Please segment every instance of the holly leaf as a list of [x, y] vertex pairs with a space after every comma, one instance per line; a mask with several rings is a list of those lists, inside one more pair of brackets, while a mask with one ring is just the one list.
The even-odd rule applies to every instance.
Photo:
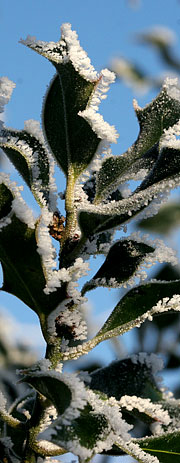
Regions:
[[160, 463], [169, 463], [173, 460], [173, 463], [179, 463], [180, 459], [180, 433], [178, 430], [177, 432], [167, 433], [164, 435], [156, 437], [150, 437], [136, 440], [135, 443], [138, 443], [142, 450], [149, 455], [156, 456]]
[[179, 294], [179, 280], [175, 281], [167, 282], [150, 282], [146, 284], [138, 286], [132, 289], [120, 300], [111, 314], [101, 329], [96, 336], [99, 340], [99, 342], [114, 336], [120, 335], [134, 327], [138, 326], [150, 317], [151, 318], [156, 314], [160, 314], [167, 310], [165, 308], [156, 306], [159, 301], [165, 298], [172, 298], [174, 294]]
[[41, 372], [35, 371], [25, 375], [21, 382], [26, 382], [29, 384], [41, 394], [51, 401], [56, 408], [59, 415], [63, 414], [70, 404], [72, 399], [72, 393], [70, 387], [53, 373], [53, 371]]
[[[166, 129], [173, 126], [180, 119], [180, 103], [178, 98], [174, 97], [173, 91], [175, 90], [174, 82], [170, 83], [165, 82], [158, 96], [150, 103], [143, 108], [140, 108], [135, 101], [134, 105], [140, 128], [139, 136], [136, 141], [127, 152], [117, 157], [111, 157], [105, 160], [98, 174], [97, 181], [97, 186], [95, 202], [98, 203], [107, 196], [109, 192], [113, 190], [121, 181], [129, 168], [150, 149], [158, 142], [164, 131]], [[112, 175], [108, 175], [110, 171]]]
[[25, 130], [19, 131], [3, 128], [0, 133], [0, 146], [28, 186], [30, 188], [38, 203], [42, 206], [42, 197], [47, 204], [49, 201], [49, 160], [48, 153], [45, 147], [39, 139]]
[[71, 62], [58, 65], [58, 73], [53, 80], [48, 90], [45, 100], [43, 114], [43, 123], [46, 137], [53, 154], [63, 171], [67, 175], [69, 169], [73, 167], [75, 178], [79, 176], [91, 161], [97, 149], [100, 140], [87, 121], [77, 113], [85, 109], [94, 90], [95, 84], [83, 78], [74, 68]]
[[3, 285], [1, 289], [17, 297], [38, 314], [46, 312], [47, 314], [57, 306], [58, 302], [64, 295], [65, 289], [61, 288], [57, 289], [57, 291], [46, 296], [43, 290], [46, 284], [40, 257], [37, 251], [37, 246], [35, 233], [35, 229], [31, 229], [14, 215], [11, 218], [11, 223], [2, 228], [0, 235], [0, 259], [3, 271]]
[[163, 180], [173, 176], [179, 174], [180, 170], [180, 150], [178, 149], [165, 147], [161, 149], [159, 156], [150, 173], [144, 180], [141, 184], [139, 188], [140, 191], [144, 190], [150, 186]]
[[151, 253], [155, 250], [150, 246], [141, 242], [137, 242], [133, 240], [120, 240], [113, 245], [110, 249], [104, 263], [103, 264], [93, 278], [88, 282], [84, 286], [82, 290], [82, 294], [98, 286], [116, 287], [120, 284], [128, 280], [135, 272], [147, 254]]
[[109, 397], [114, 397], [118, 400], [120, 400], [122, 396], [126, 395], [131, 396], [136, 395], [142, 398], [149, 398], [153, 401], [157, 401], [161, 400], [162, 394], [158, 389], [152, 372], [152, 366], [144, 363], [137, 357], [136, 363], [130, 358], [118, 361], [111, 363], [108, 367], [100, 368], [90, 374], [91, 380], [90, 385], [90, 389], [99, 391], [105, 394]]
[[141, 190], [140, 187], [128, 197], [116, 202], [110, 202], [106, 204], [91, 204], [87, 209], [79, 210], [79, 224], [82, 231], [87, 238], [95, 233], [99, 233], [119, 226], [126, 223], [152, 203], [152, 201], [164, 193], [178, 186], [180, 182], [180, 177], [178, 171], [173, 175], [171, 175], [164, 179], [152, 184], [146, 188]]

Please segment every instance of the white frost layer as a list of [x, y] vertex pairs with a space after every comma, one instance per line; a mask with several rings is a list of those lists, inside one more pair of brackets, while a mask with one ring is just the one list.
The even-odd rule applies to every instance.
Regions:
[[130, 455], [136, 459], [141, 463], [159, 463], [159, 462], [158, 458], [147, 453], [142, 450], [139, 445], [134, 442], [130, 441], [128, 443], [124, 443], [120, 438], [117, 441], [117, 442], [122, 449], [125, 450], [126, 453]]
[[82, 316], [78, 309], [70, 310], [71, 309], [67, 309], [61, 312], [60, 312], [58, 316], [59, 324], [67, 326], [72, 329], [72, 333], [74, 341], [75, 340], [85, 340], [87, 337], [87, 326], [85, 322], [82, 318]]
[[129, 324], [129, 328], [138, 327], [140, 327], [142, 323], [146, 320], [152, 321], [153, 320], [153, 316], [157, 314], [166, 312], [170, 310], [176, 311], [180, 312], [180, 295], [175, 295], [171, 298], [167, 298], [169, 297], [164, 298], [161, 300], [154, 306], [148, 311], [131, 322]]
[[16, 84], [12, 81], [10, 80], [6, 77], [1, 77], [0, 80], [0, 113], [3, 113], [4, 111], [4, 106], [8, 103], [10, 99], [14, 88], [15, 88]]
[[21, 39], [19, 42], [33, 49], [37, 52], [41, 54], [50, 60], [59, 63], [64, 63], [70, 60], [73, 64], [76, 70], [84, 77], [88, 80], [93, 81], [98, 79], [98, 76], [87, 55], [80, 45], [76, 31], [72, 31], [70, 23], [66, 23], [61, 26], [61, 37], [60, 41], [56, 42], [46, 42], [38, 40], [33, 36], [27, 36], [26, 40]]
[[[27, 120], [24, 124], [24, 131], [31, 135], [32, 139], [32, 146], [30, 146], [24, 135], [24, 140], [23, 138], [23, 132], [17, 131], [17, 136], [11, 136], [11, 131], [7, 131], [7, 134], [3, 133], [0, 137], [0, 142], [2, 147], [6, 147], [11, 148], [18, 151], [24, 157], [26, 161], [30, 171], [31, 183], [31, 189], [36, 198], [40, 201], [41, 206], [46, 205], [48, 195], [49, 199], [50, 207], [53, 211], [57, 209], [56, 202], [57, 198], [57, 194], [55, 194], [57, 189], [55, 184], [54, 175], [54, 161], [45, 141], [42, 130], [41, 130], [39, 121], [31, 120]], [[40, 150], [42, 150], [47, 157], [47, 167], [49, 170], [49, 181], [48, 185], [42, 185], [42, 182], [40, 169], [41, 157], [40, 159], [41, 153], [36, 146], [37, 143], [40, 144]]]
[[91, 62], [86, 53], [80, 45], [78, 38], [77, 33], [71, 29], [70, 23], [66, 23], [61, 26], [61, 39], [58, 43], [53, 42], [49, 42], [38, 41], [33, 37], [28, 36], [26, 40], [21, 40], [21, 42], [44, 56], [50, 60], [59, 63], [65, 63], [70, 60], [74, 66], [75, 70], [87, 80], [96, 83], [95, 89], [88, 107], [83, 111], [78, 114], [88, 121], [92, 128], [100, 139], [104, 139], [110, 143], [118, 141], [117, 140], [118, 135], [114, 127], [105, 122], [102, 116], [96, 112], [98, 109], [100, 101], [106, 97], [106, 93], [109, 89], [109, 85], [115, 81], [115, 74], [107, 69], [103, 69], [100, 74], [97, 73], [91, 63]]
[[[113, 445], [116, 441], [120, 435], [123, 441], [123, 442], [127, 442], [130, 438], [129, 432], [133, 427], [127, 423], [123, 420], [119, 405], [118, 403], [113, 397], [107, 400], [101, 400], [92, 390], [84, 389], [85, 398], [87, 403], [92, 407], [91, 415], [102, 415], [103, 419], [105, 418], [107, 423], [104, 426], [102, 433], [98, 435], [95, 443], [93, 448], [89, 449], [81, 445], [77, 437], [69, 441], [60, 441], [60, 444], [76, 455], [78, 455], [81, 459], [85, 459], [89, 458], [98, 453], [100, 453], [104, 450], [109, 450]], [[66, 411], [64, 414], [64, 418], [60, 417], [58, 418], [56, 427], [48, 430], [44, 433], [44, 437], [45, 437], [51, 440], [54, 434], [58, 433], [58, 429], [62, 430], [61, 429], [63, 425], [71, 426], [71, 422], [74, 418], [74, 409], [72, 415], [65, 421]], [[76, 410], [80, 406], [76, 405]]]
[[[59, 287], [61, 287], [62, 282], [69, 282], [67, 289], [68, 297], [73, 299], [75, 303], [79, 303], [79, 292], [75, 288], [79, 285], [75, 282], [83, 276], [87, 275], [88, 269], [89, 271], [89, 264], [85, 262], [84, 262], [82, 258], [77, 258], [72, 266], [71, 265], [68, 269], [64, 268], [63, 268], [59, 270], [52, 270], [52, 265], [50, 271], [50, 267], [49, 265], [48, 276], [46, 286], [44, 290], [45, 294], [49, 294], [49, 293], [54, 291]], [[44, 245], [46, 247], [45, 242]]]
[[167, 411], [163, 409], [161, 405], [157, 403], [153, 403], [150, 399], [146, 399], [139, 397], [135, 396], [131, 396], [125, 395], [120, 399], [119, 403], [121, 407], [125, 408], [129, 411], [133, 411], [131, 410], [136, 409], [141, 413], [144, 413], [149, 416], [165, 425], [166, 425], [170, 424], [171, 420], [171, 419]]
[[43, 207], [42, 210], [41, 216], [37, 227], [37, 246], [38, 244], [37, 250], [41, 257], [45, 275], [47, 282], [51, 279], [53, 268], [57, 265], [55, 260], [56, 256], [56, 251], [52, 243], [52, 239], [49, 233], [49, 229], [48, 227], [51, 222], [52, 222], [53, 216], [53, 212], [50, 212], [47, 207]]
[[[145, 254], [144, 258], [143, 258], [133, 274], [126, 282], [118, 282], [115, 278], [111, 278], [107, 280], [105, 277], [96, 279], [91, 281], [94, 287], [99, 286], [103, 286], [113, 288], [122, 287], [127, 288], [125, 287], [133, 286], [135, 282], [135, 278], [139, 278], [140, 281], [146, 280], [147, 276], [146, 268], [148, 269], [157, 262], [163, 263], [164, 262], [168, 262], [173, 265], [177, 265], [178, 261], [176, 256], [176, 252], [172, 249], [166, 246], [163, 241], [158, 239], [154, 240], [151, 240], [148, 234], [141, 235], [141, 232], [134, 232], [125, 239], [128, 240], [132, 240], [142, 244], [144, 243], [154, 248], [154, 250], [150, 253]], [[135, 250], [133, 250], [132, 256], [136, 257], [135, 256]], [[124, 238], [116, 241], [124, 241]], [[105, 248], [109, 251], [109, 245]]]
[[12, 205], [10, 214], [6, 217], [0, 220], [0, 228], [7, 225], [11, 222], [11, 216], [14, 214], [23, 222], [27, 224], [29, 228], [34, 228], [35, 226], [35, 219], [33, 216], [32, 210], [29, 208], [21, 196], [20, 191], [23, 187], [17, 187], [16, 183], [15, 182], [11, 182], [9, 177], [6, 173], [1, 173], [0, 176], [0, 183], [2, 183], [6, 185], [11, 191], [14, 198], [12, 202]]
[[96, 112], [95, 111], [90, 105], [88, 108], [83, 111], [81, 111], [77, 114], [79, 115], [85, 119], [91, 126], [93, 131], [97, 134], [98, 138], [104, 139], [110, 142], [111, 143], [116, 143], [119, 135], [118, 135], [114, 126], [110, 126], [109, 123], [105, 122], [103, 118], [103, 116]]
[[[168, 129], [166, 130], [164, 130], [164, 134], [162, 136], [160, 140], [159, 146], [160, 152], [165, 148], [180, 149], [180, 140], [176, 137], [179, 137], [180, 135], [180, 119], [178, 122]], [[179, 100], [180, 102], [180, 98], [179, 96]]]
[[[138, 212], [144, 206], [148, 206], [153, 200], [157, 200], [157, 198], [159, 203], [162, 197], [163, 200], [164, 193], [166, 195], [170, 190], [178, 187], [180, 183], [180, 175], [174, 175], [169, 179], [160, 181], [156, 184], [149, 187], [145, 190], [138, 192], [129, 197], [117, 202], [113, 201], [105, 204], [103, 203], [95, 205], [93, 204], [86, 205], [86, 206], [79, 209], [79, 212], [84, 211], [90, 213], [101, 214], [107, 216], [106, 220], [107, 226], [108, 230], [108, 220], [115, 216], [119, 216], [122, 214], [127, 214], [127, 223], [134, 212]], [[96, 233], [98, 233], [101, 225], [96, 229]], [[155, 212], [157, 212], [157, 208], [155, 204]], [[153, 209], [150, 214], [153, 215]], [[112, 189], [114, 190], [114, 186]], [[151, 206], [153, 207], [153, 203]]]
[[[47, 155], [49, 163], [49, 182], [47, 186], [48, 194], [49, 192], [49, 197], [50, 209], [54, 211], [57, 209], [57, 189], [56, 182], [54, 176], [54, 172], [55, 164], [54, 159], [49, 149], [47, 144], [42, 130], [40, 126], [40, 122], [32, 119], [24, 121], [24, 127], [25, 131], [38, 140], [42, 146]], [[32, 152], [32, 156], [30, 156], [30, 161], [31, 161], [33, 177], [34, 181], [34, 185], [37, 189], [40, 196], [41, 184], [41, 180], [39, 177], [40, 171], [38, 165], [38, 154]], [[45, 204], [44, 198], [40, 201]]]

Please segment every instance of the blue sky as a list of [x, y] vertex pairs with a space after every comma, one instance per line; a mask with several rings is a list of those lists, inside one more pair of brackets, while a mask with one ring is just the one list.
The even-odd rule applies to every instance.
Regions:
[[[42, 57], [18, 43], [19, 38], [24, 38], [29, 34], [46, 41], [57, 41], [60, 36], [60, 25], [64, 22], [70, 22], [72, 26], [78, 33], [81, 44], [88, 54], [97, 70], [106, 67], [110, 64], [112, 57], [123, 56], [137, 62], [155, 75], [165, 70], [151, 49], [137, 45], [134, 39], [136, 33], [153, 27], [157, 25], [168, 27], [176, 33], [177, 39], [173, 49], [180, 57], [180, 0], [140, 0], [137, 8], [130, 7], [130, 1], [126, 0], [32, 0], [0, 0], [0, 53], [1, 75], [6, 76], [17, 84], [6, 112], [6, 124], [19, 129], [23, 128], [24, 121], [31, 118], [40, 120], [42, 101], [49, 81], [54, 74], [54, 70], [50, 63]], [[132, 97], [137, 97], [140, 105], [144, 105], [154, 96], [154, 92], [141, 96], [137, 95], [122, 83], [118, 82], [112, 86], [107, 99], [101, 105], [100, 110], [104, 117], [110, 124], [114, 124], [120, 135], [118, 144], [112, 148], [114, 154], [123, 152], [136, 138], [138, 131], [138, 126], [132, 106]], [[32, 324], [38, 324], [37, 316], [20, 301], [9, 295], [1, 292], [0, 306], [8, 309], [16, 318], [24, 323], [24, 333], [26, 337], [33, 336]], [[90, 297], [92, 304], [99, 303], [105, 318], [108, 311], [114, 307], [117, 301], [115, 293], [99, 290]], [[126, 336], [126, 348], [130, 350], [132, 342], [132, 337]], [[99, 346], [95, 352], [95, 357], [102, 356], [102, 350]], [[106, 361], [110, 360], [110, 352], [106, 351]], [[12, 179], [16, 178], [15, 174], [11, 171]], [[28, 333], [28, 322], [30, 325]]]
[[[29, 34], [46, 41], [58, 41], [60, 36], [60, 25], [64, 22], [70, 22], [72, 26], [78, 33], [81, 44], [88, 54], [97, 70], [108, 66], [114, 56], [123, 56], [137, 62], [154, 75], [165, 70], [158, 59], [152, 51], [146, 47], [140, 46], [134, 40], [135, 34], [159, 25], [172, 29], [176, 33], [177, 39], [173, 49], [180, 57], [180, 0], [141, 0], [138, 7], [132, 8], [127, 0], [68, 0], [64, 1], [58, 0], [7, 0], [0, 2], [0, 38], [1, 46], [0, 51], [1, 75], [6, 76], [15, 82], [16, 86], [6, 112], [6, 124], [19, 129], [23, 128], [24, 120], [33, 118], [39, 120], [41, 115], [42, 100], [48, 84], [54, 73], [52, 65], [44, 58], [18, 43], [20, 37], [24, 38]], [[114, 154], [123, 152], [136, 139], [138, 132], [138, 125], [133, 111], [132, 102], [133, 97], [137, 97], [141, 106], [147, 103], [155, 95], [153, 91], [147, 95], [137, 95], [122, 83], [118, 82], [112, 85], [107, 99], [101, 104], [100, 111], [108, 122], [115, 125], [120, 135], [118, 144], [111, 148]], [[12, 296], [1, 293], [1, 306], [6, 307], [19, 319], [26, 323], [37, 323], [37, 319], [33, 312]], [[101, 301], [101, 311], [105, 313], [116, 305], [116, 297], [113, 292], [105, 290], [104, 297], [101, 290], [90, 297], [93, 303]], [[12, 179], [16, 178], [12, 170], [11, 172]]]

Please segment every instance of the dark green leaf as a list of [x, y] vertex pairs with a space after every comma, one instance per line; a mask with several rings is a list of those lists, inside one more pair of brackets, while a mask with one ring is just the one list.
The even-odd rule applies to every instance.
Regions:
[[141, 191], [156, 183], [160, 182], [160, 181], [179, 174], [180, 170], [180, 150], [171, 148], [163, 148], [153, 168], [150, 173], [144, 180], [141, 184], [138, 190]]
[[97, 149], [100, 140], [87, 122], [78, 113], [85, 109], [93, 92], [95, 87], [95, 83], [85, 80], [74, 68], [71, 62], [57, 65], [58, 72], [50, 86], [45, 100], [43, 117], [46, 136], [48, 142], [55, 157], [63, 171], [67, 174], [69, 167], [73, 165], [75, 177], [78, 177], [91, 161]]
[[108, 319], [103, 326], [100, 331], [97, 335], [97, 337], [101, 337], [101, 339], [105, 339], [117, 335], [129, 330], [138, 325], [145, 320], [144, 315], [149, 311], [156, 305], [158, 301], [166, 297], [170, 298], [175, 294], [179, 294], [180, 290], [180, 281], [179, 281], [163, 282], [155, 282], [149, 283], [136, 287], [131, 290], [122, 298], [113, 311]]
[[2, 228], [0, 235], [0, 259], [3, 270], [3, 290], [14, 295], [20, 299], [37, 313], [46, 312], [48, 313], [55, 308], [64, 295], [64, 289], [60, 288], [49, 295], [45, 295], [43, 290], [46, 284], [41, 262], [40, 256], [37, 251], [37, 246], [35, 234], [35, 230], [28, 228], [28, 226], [13, 215], [10, 224]]
[[174, 433], [170, 433], [163, 436], [155, 437], [150, 437], [142, 440], [138, 440], [136, 441], [144, 451], [151, 455], [153, 455], [157, 457], [160, 463], [179, 463], [180, 461], [180, 432], [172, 432]]
[[90, 388], [94, 390], [100, 391], [104, 393], [109, 397], [114, 396], [118, 401], [122, 396], [127, 395], [131, 396], [136, 395], [142, 398], [149, 398], [153, 401], [157, 401], [161, 400], [162, 394], [157, 388], [152, 372], [152, 368], [147, 366], [146, 363], [142, 363], [138, 360], [136, 364], [130, 359], [123, 359], [125, 360], [117, 361], [112, 363], [108, 366], [103, 368], [98, 369], [90, 374], [91, 379]]
[[[88, 403], [81, 412], [79, 417], [71, 421], [71, 423], [67, 426], [57, 420], [51, 427], [53, 432], [51, 437], [47, 437], [52, 442], [66, 449], [81, 457], [84, 450], [87, 449], [94, 454], [94, 448], [101, 435], [103, 434], [102, 440], [105, 440], [109, 433], [109, 427], [106, 419], [104, 415], [101, 415], [94, 412]], [[89, 459], [87, 456], [87, 462]], [[86, 458], [83, 460], [86, 461]]]
[[140, 129], [139, 135], [137, 140], [127, 152], [120, 156], [116, 157], [112, 157], [104, 161], [103, 165], [98, 175], [96, 198], [96, 202], [98, 202], [102, 199], [107, 196], [108, 192], [113, 190], [117, 184], [121, 183], [121, 178], [133, 164], [158, 142], [164, 130], [174, 125], [180, 119], [180, 104], [178, 100], [171, 97], [168, 92], [165, 84], [159, 94], [150, 104], [146, 105], [143, 109], [135, 105], [136, 114], [138, 118]]
[[133, 240], [120, 240], [113, 245], [110, 249], [105, 261], [96, 274], [93, 279], [86, 283], [83, 289], [83, 294], [97, 286], [110, 286], [115, 287], [124, 282], [128, 280], [135, 272], [137, 268], [148, 253], [152, 253], [155, 249], [150, 246], [141, 242], [137, 242]]
[[49, 372], [48, 374], [44, 373], [35, 372], [27, 375], [20, 381], [26, 382], [32, 386], [41, 394], [51, 401], [56, 408], [59, 415], [63, 414], [66, 409], [71, 403], [72, 395], [70, 388], [62, 381], [58, 378], [53, 376], [53, 372]]
[[[1, 147], [29, 187], [34, 195], [37, 201], [41, 204], [41, 197], [39, 197], [38, 193], [41, 193], [46, 202], [48, 202], [49, 196], [49, 160], [47, 150], [35, 136], [31, 135], [25, 130], [20, 131], [16, 131], [9, 129], [3, 129], [0, 134], [0, 145]], [[33, 159], [34, 165], [32, 163], [31, 159]]]
[[109, 203], [96, 206], [92, 204], [87, 211], [85, 210], [79, 211], [79, 224], [84, 235], [88, 237], [95, 233], [97, 233], [117, 227], [129, 221], [140, 212], [144, 210], [157, 196], [176, 187], [180, 182], [180, 177], [176, 175], [173, 175], [152, 185], [141, 191], [140, 189], [136, 190], [132, 195], [115, 203]]

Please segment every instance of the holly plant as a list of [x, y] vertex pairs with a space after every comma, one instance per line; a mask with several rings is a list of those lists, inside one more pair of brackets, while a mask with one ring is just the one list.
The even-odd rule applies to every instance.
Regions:
[[[180, 462], [180, 402], [164, 389], [156, 377], [157, 371], [162, 368], [162, 359], [152, 354], [140, 353], [124, 359], [120, 358], [111, 364], [90, 372], [79, 371], [75, 361], [88, 353], [100, 343], [127, 332], [156, 316], [160, 317], [164, 312], [177, 313], [180, 309], [180, 279], [167, 281], [147, 278], [145, 268], [159, 262], [177, 264], [176, 254], [160, 240], [154, 240], [138, 232], [125, 235], [128, 224], [139, 218], [154, 216], [162, 202], [166, 202], [168, 192], [180, 185], [180, 93], [176, 79], [167, 78], [156, 98], [142, 109], [135, 100], [134, 107], [139, 125], [139, 133], [136, 141], [124, 154], [112, 155], [111, 144], [117, 142], [118, 135], [114, 127], [109, 125], [98, 111], [99, 104], [115, 79], [115, 74], [105, 68], [98, 74], [79, 43], [76, 32], [72, 31], [69, 23], [61, 26], [61, 37], [58, 43], [41, 41], [29, 36], [22, 43], [49, 60], [55, 68], [55, 75], [49, 86], [43, 103], [42, 126], [34, 120], [25, 121], [24, 130], [8, 129], [1, 120], [0, 133], [0, 146], [32, 193], [39, 207], [39, 216], [35, 217], [21, 196], [21, 189], [3, 172], [0, 176], [0, 257], [3, 273], [2, 290], [18, 298], [37, 314], [46, 346], [45, 359], [20, 369], [17, 378], [21, 393], [11, 401], [10, 382], [4, 380], [0, 400], [0, 461], [4, 463], [36, 463], [52, 461], [51, 457], [71, 452], [82, 462], [88, 462], [97, 454], [121, 456], [129, 454], [139, 463]], [[128, 287], [95, 337], [89, 338], [85, 314], [88, 293], [98, 287], [113, 288]], [[9, 100], [15, 84], [6, 77], [0, 79], [0, 112]], [[88, 277], [90, 256], [105, 258], [91, 277]], [[66, 178], [66, 190], [62, 193], [60, 170]], [[138, 181], [136, 189], [128, 189], [126, 183], [132, 180]], [[68, 361], [73, 362], [73, 374], [65, 367]], [[57, 174], [55, 183], [54, 172], [55, 164]]]

